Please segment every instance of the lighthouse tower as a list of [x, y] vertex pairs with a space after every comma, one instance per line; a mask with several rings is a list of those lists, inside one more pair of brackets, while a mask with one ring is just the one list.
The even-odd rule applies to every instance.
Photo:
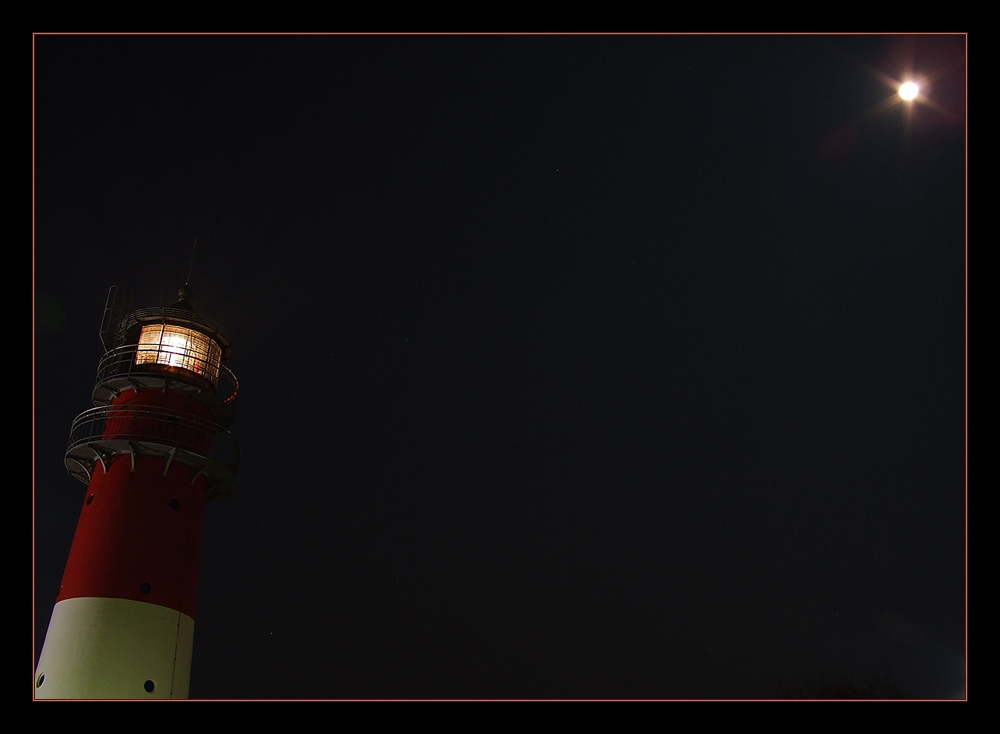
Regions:
[[240, 448], [228, 430], [239, 384], [223, 362], [231, 355], [230, 341], [217, 325], [194, 311], [191, 288], [183, 286], [173, 306], [133, 310], [131, 293], [113, 286], [110, 290], [100, 333], [106, 352], [100, 363], [93, 395], [94, 407], [80, 414], [73, 423], [65, 460], [68, 471], [87, 485], [78, 524], [35, 674], [36, 698], [184, 698], [188, 697], [198, 579], [205, 503], [233, 493]]

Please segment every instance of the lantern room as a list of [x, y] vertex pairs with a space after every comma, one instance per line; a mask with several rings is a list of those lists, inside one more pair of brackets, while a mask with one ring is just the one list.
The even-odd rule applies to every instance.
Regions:
[[217, 385], [222, 355], [222, 349], [213, 339], [197, 330], [178, 325], [162, 323], [155, 324], [142, 325], [139, 336], [135, 359], [135, 365], [160, 365], [194, 373], [210, 382], [213, 387]]

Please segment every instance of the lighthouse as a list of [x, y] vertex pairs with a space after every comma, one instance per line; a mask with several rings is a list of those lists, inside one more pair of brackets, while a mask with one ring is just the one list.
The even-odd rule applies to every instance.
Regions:
[[239, 383], [224, 362], [231, 356], [231, 342], [218, 324], [194, 311], [191, 289], [186, 283], [172, 306], [133, 309], [131, 292], [117, 287], [110, 288], [100, 332], [105, 352], [98, 368], [91, 407], [73, 421], [65, 461], [69, 473], [87, 485], [74, 539], [33, 679], [36, 698], [98, 698], [113, 699], [184, 698], [188, 697], [205, 504], [233, 493], [240, 450], [230, 431]]

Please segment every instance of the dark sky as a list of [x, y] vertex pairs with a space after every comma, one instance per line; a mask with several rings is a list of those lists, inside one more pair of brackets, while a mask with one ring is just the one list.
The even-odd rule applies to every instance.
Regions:
[[[965, 598], [965, 37], [881, 37], [147, 37], [35, 37], [35, 650], [40, 650], [86, 488], [62, 466], [71, 421], [89, 402], [101, 348], [98, 331], [109, 285], [129, 286], [139, 307], [173, 301], [198, 238], [192, 281], [197, 309], [230, 327], [241, 394], [233, 430], [244, 448], [237, 493], [207, 507], [191, 697], [758, 697], [840, 680], [887, 681], [914, 698], [964, 696]], [[922, 105], [883, 104], [908, 69], [932, 81]]]

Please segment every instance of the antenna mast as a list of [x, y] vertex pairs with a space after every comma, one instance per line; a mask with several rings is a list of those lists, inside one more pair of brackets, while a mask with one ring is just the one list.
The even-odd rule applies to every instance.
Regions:
[[198, 236], [196, 235], [193, 246], [191, 259], [187, 276], [185, 282], [186, 286], [190, 284], [190, 280], [193, 267], [193, 263], [196, 249]]

